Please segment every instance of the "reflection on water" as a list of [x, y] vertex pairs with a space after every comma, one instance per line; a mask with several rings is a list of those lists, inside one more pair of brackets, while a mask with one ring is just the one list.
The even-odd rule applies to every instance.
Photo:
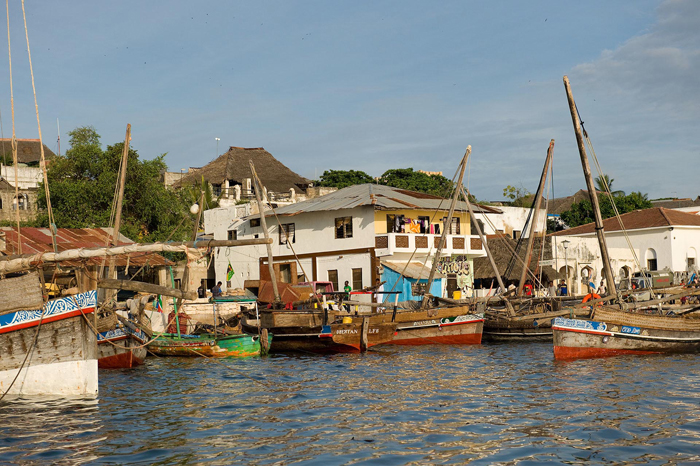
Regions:
[[438, 464], [442, 463], [499, 464], [586, 463], [691, 464], [700, 460], [700, 382], [696, 355], [628, 357], [564, 362], [554, 361], [550, 344], [500, 344], [462, 347], [385, 347], [369, 353], [328, 356], [280, 356], [219, 361], [198, 359], [153, 358], [137, 370], [101, 372], [99, 401], [10, 402], [0, 406], [3, 421], [0, 430], [0, 463], [47, 464], [306, 464]]

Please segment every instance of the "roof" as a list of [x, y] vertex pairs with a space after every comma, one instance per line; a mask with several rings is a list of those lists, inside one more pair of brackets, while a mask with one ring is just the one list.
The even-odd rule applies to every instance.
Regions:
[[[40, 143], [39, 139], [17, 139], [17, 148], [18, 162], [26, 164], [38, 164], [41, 158]], [[11, 143], [11, 138], [0, 138], [0, 158], [5, 165], [11, 165], [13, 159]], [[56, 156], [55, 155], [44, 143], [44, 154], [46, 161]], [[5, 158], [7, 161], [5, 164]]]
[[233, 185], [237, 184], [242, 185], [245, 178], [253, 178], [249, 162], [253, 161], [257, 173], [264, 187], [273, 192], [286, 192], [293, 188], [298, 191], [306, 189], [310, 181], [294, 172], [279, 161], [263, 148], [245, 148], [232, 146], [227, 152], [208, 164], [188, 174], [173, 184], [175, 188], [198, 182], [203, 178], [208, 182], [214, 184], [223, 184], [226, 179]]
[[[322, 196], [286, 206], [276, 209], [277, 215], [284, 215], [288, 216], [311, 212], [332, 211], [367, 206], [372, 206], [377, 210], [449, 210], [449, 200], [427, 194], [386, 186], [369, 183], [350, 186]], [[474, 212], [501, 213], [497, 208], [473, 204]], [[460, 201], [455, 208], [460, 211], [467, 211], [466, 203]], [[267, 215], [274, 215], [270, 211]]]
[[[527, 238], [523, 238], [517, 254], [522, 260], [516, 260], [511, 264], [513, 253], [517, 246], [518, 241], [506, 236], [494, 236], [487, 237], [488, 248], [494, 258], [497, 268], [504, 279], [518, 281], [520, 277], [525, 255], [527, 243]], [[543, 240], [539, 236], [533, 239], [533, 248], [529, 268], [533, 274], [538, 274], [540, 257], [544, 260], [552, 259], [551, 240], [544, 239], [544, 255], [541, 254]], [[474, 279], [483, 279], [495, 277], [490, 261], [487, 257], [476, 257], [474, 261]], [[558, 279], [558, 273], [551, 267], [542, 267], [544, 281]]]
[[[105, 247], [111, 236], [111, 228], [86, 228], [82, 229], [60, 228], [57, 231], [57, 248], [59, 252], [71, 249]], [[53, 252], [51, 233], [48, 228], [39, 228], [21, 227], [22, 254], [34, 254], [44, 252]], [[157, 253], [130, 253], [128, 257], [128, 262], [130, 266], [150, 265], [155, 267], [168, 265], [172, 263]], [[16, 227], [0, 227], [0, 235], [5, 241], [5, 247], [0, 253], [6, 255], [18, 254], [18, 237]], [[89, 265], [100, 265], [104, 262], [102, 258], [91, 258], [84, 261]], [[127, 257], [116, 256], [116, 266], [127, 266]], [[118, 245], [133, 244], [134, 242], [120, 234]], [[79, 266], [82, 261], [66, 261], [61, 263], [70, 266]]]
[[[620, 216], [621, 224], [615, 216], [602, 221], [605, 232], [623, 231], [622, 224], [626, 230], [632, 230], [676, 226], [700, 226], [700, 216], [692, 213], [658, 207], [646, 209], [625, 213]], [[595, 233], [595, 223], [591, 223], [583, 225], [551, 234], [557, 236], [565, 236]]]
[[[548, 214], [560, 215], [563, 212], [570, 210], [572, 205], [575, 203], [590, 199], [588, 190], [581, 189], [572, 195], [565, 197], [550, 199], [548, 203]], [[599, 190], [597, 194], [603, 194]]]
[[689, 207], [700, 206], [700, 196], [694, 200], [689, 198], [681, 199], [651, 200], [653, 207], [660, 207], [672, 209], [677, 208]]
[[[382, 260], [380, 264], [406, 277], [418, 280], [423, 279], [427, 280], [430, 274], [431, 268], [426, 266], [420, 262], [410, 262], [408, 263], [394, 262]], [[445, 278], [445, 275], [436, 271], [434, 279]]]

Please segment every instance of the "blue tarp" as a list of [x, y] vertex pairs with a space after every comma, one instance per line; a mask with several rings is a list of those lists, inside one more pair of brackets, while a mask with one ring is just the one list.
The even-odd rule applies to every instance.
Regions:
[[[383, 291], [397, 291], [401, 293], [398, 298], [398, 301], [421, 300], [422, 296], [414, 296], [411, 291], [412, 284], [417, 283], [416, 279], [401, 277], [401, 274], [385, 266], [380, 280], [387, 282], [383, 285]], [[434, 279], [430, 288], [430, 293], [435, 296], [442, 296], [442, 279]], [[385, 301], [394, 301], [395, 296], [390, 294], [388, 298], [385, 294]], [[418, 283], [427, 283], [427, 279], [421, 279]], [[397, 280], [400, 280], [398, 284], [394, 287]]]

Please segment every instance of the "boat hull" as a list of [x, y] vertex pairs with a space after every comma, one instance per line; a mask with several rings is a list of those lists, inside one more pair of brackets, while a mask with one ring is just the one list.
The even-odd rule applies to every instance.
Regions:
[[470, 306], [456, 306], [454, 307], [442, 307], [417, 310], [399, 310], [395, 314], [388, 312], [384, 315], [387, 322], [392, 320], [397, 324], [395, 336], [388, 344], [397, 345], [408, 345], [412, 346], [419, 345], [444, 344], [480, 344], [482, 340], [484, 318], [483, 314], [472, 314]]
[[555, 318], [552, 323], [555, 358], [560, 359], [592, 358], [631, 354], [674, 353], [700, 352], [700, 330], [688, 330], [653, 328], [636, 325], [624, 325], [624, 322], [609, 322], [594, 320], [587, 320]]
[[[97, 345], [95, 335], [88, 325], [83, 315], [92, 317], [96, 304], [96, 291], [91, 291], [73, 296], [47, 301], [43, 315], [41, 310], [11, 312], [0, 316], [0, 392], [12, 395], [69, 396], [96, 396], [98, 392], [97, 357]], [[41, 323], [35, 346], [22, 368], [22, 363], [32, 347], [37, 327]]]
[[[258, 336], [246, 334], [232, 335], [223, 337], [211, 335], [185, 335], [179, 336], [171, 334], [164, 334], [150, 343], [147, 349], [157, 356], [169, 356], [192, 357], [203, 356], [220, 358], [257, 356], [261, 355], [261, 346]], [[268, 338], [268, 344], [272, 339], [271, 334]]]
[[98, 355], [99, 353], [98, 366], [101, 369], [115, 369], [130, 368], [144, 364], [147, 353], [145, 345], [148, 340], [147, 335], [139, 329], [134, 330], [128, 327], [121, 327], [107, 332], [103, 332], [98, 335]]

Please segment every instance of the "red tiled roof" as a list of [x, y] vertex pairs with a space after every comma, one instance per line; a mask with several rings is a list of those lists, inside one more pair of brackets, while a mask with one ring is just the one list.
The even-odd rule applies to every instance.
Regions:
[[[635, 230], [648, 228], [652, 228], [676, 226], [700, 226], [700, 216], [694, 214], [676, 210], [658, 207], [635, 211], [620, 215], [620, 219], [626, 230]], [[552, 236], [563, 236], [595, 233], [595, 223], [590, 223], [552, 234]], [[603, 220], [603, 224], [605, 232], [620, 231], [623, 229], [619, 221], [614, 217]]]
[[[111, 229], [101, 228], [87, 228], [81, 229], [59, 228], [57, 232], [57, 248], [59, 252], [72, 249], [106, 247], [111, 236]], [[21, 231], [22, 254], [34, 254], [42, 252], [53, 252], [51, 233], [48, 228], [38, 228], [22, 227]], [[164, 266], [172, 263], [158, 253], [131, 253], [128, 259], [129, 265], [139, 267], [143, 265], [158, 266]], [[0, 227], [0, 235], [4, 235], [5, 245], [4, 250], [0, 251], [1, 254], [10, 255], [19, 254], [17, 227]], [[116, 256], [116, 266], [127, 266], [127, 256]], [[102, 265], [103, 258], [92, 258], [87, 260], [88, 265]], [[131, 244], [134, 242], [120, 234], [119, 245]], [[79, 261], [68, 261], [63, 265], [75, 266], [79, 265]]]

